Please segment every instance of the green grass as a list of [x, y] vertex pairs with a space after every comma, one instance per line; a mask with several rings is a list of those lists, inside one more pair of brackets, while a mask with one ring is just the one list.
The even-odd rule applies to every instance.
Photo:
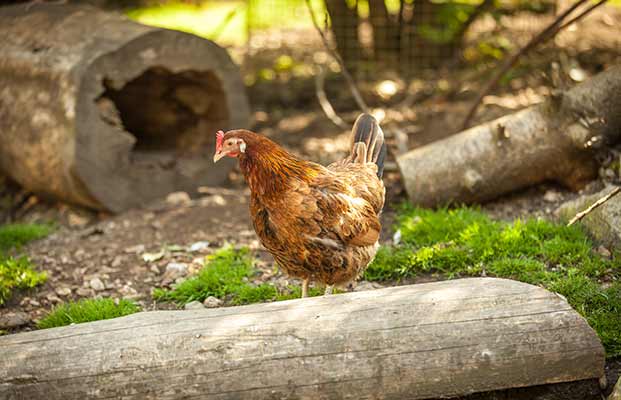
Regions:
[[[270, 301], [292, 299], [301, 297], [301, 290], [299, 286], [289, 286], [285, 291], [279, 291], [275, 286], [265, 283], [258, 285], [254, 285], [248, 282], [257, 272], [254, 266], [254, 259], [247, 248], [236, 249], [227, 246], [207, 257], [205, 265], [197, 275], [179, 284], [173, 290], [157, 289], [153, 290], [153, 296], [156, 301], [164, 301], [173, 302], [179, 305], [183, 305], [193, 301], [204, 301], [208, 296], [213, 296], [223, 300], [232, 305], [239, 305]], [[322, 290], [318, 288], [311, 288], [308, 295], [313, 296], [323, 294]]]
[[11, 296], [14, 290], [21, 289], [30, 289], [45, 282], [47, 277], [45, 273], [41, 272], [36, 272], [28, 258], [24, 257], [15, 257], [5, 254], [10, 251], [19, 250], [22, 246], [31, 241], [45, 237], [52, 231], [52, 227], [48, 225], [32, 224], [12, 224], [8, 225], [0, 226], [0, 306], [4, 304]]
[[104, 298], [100, 299], [85, 299], [60, 305], [56, 307], [45, 317], [39, 321], [37, 325], [39, 329], [44, 329], [69, 325], [75, 323], [82, 323], [115, 318], [135, 313], [140, 311], [140, 307], [131, 301], [122, 299], [117, 302], [109, 298]]
[[0, 258], [0, 306], [4, 304], [11, 296], [14, 290], [19, 289], [30, 289], [45, 282], [47, 278], [45, 272], [38, 272], [34, 270], [30, 261], [25, 257], [15, 258], [10, 257], [6, 258]]
[[18, 249], [28, 242], [45, 237], [50, 234], [53, 228], [49, 225], [37, 224], [11, 224], [0, 226], [0, 253], [14, 248]]
[[[442, 209], [435, 211], [404, 206], [400, 211], [396, 226], [401, 232], [401, 243], [396, 246], [383, 246], [365, 273], [365, 280], [392, 280], [411, 279], [420, 274], [434, 274], [444, 278], [487, 275], [508, 278], [542, 286], [565, 296], [571, 305], [586, 318], [589, 323], [598, 333], [610, 356], [621, 355], [621, 258], [618, 254], [611, 260], [605, 259], [593, 251], [593, 244], [579, 226], [568, 227], [545, 220], [516, 220], [511, 223], [495, 221], [479, 210], [470, 208]], [[600, 280], [610, 281], [607, 286], [600, 284]]]

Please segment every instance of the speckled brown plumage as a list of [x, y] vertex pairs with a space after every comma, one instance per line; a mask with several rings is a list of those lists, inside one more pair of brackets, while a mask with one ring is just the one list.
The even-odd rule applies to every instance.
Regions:
[[318, 164], [296, 158], [275, 143], [264, 137], [245, 130], [228, 131], [223, 140], [228, 143], [243, 140], [244, 150], [233, 154], [239, 158], [241, 170], [245, 176], [251, 191], [250, 210], [255, 230], [262, 243], [273, 256], [280, 267], [290, 276], [319, 282], [328, 285], [343, 285], [357, 278], [375, 255], [381, 228], [379, 218], [384, 202], [385, 189], [380, 177], [385, 149], [382, 133], [374, 119], [370, 116], [363, 114], [354, 125], [352, 153], [347, 159], [324, 167]]

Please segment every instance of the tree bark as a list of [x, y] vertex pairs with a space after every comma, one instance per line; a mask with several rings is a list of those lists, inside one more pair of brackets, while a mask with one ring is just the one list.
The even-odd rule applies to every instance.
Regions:
[[597, 148], [609, 144], [618, 143], [621, 136], [621, 66], [611, 68], [605, 72], [561, 95], [555, 97], [546, 102], [470, 129], [450, 137], [413, 150], [397, 158], [407, 193], [414, 204], [425, 206], [436, 206], [451, 203], [470, 203], [487, 201], [505, 193], [546, 181], [555, 181], [577, 191], [596, 176], [598, 166], [594, 157]]
[[441, 398], [499, 389], [601, 378], [604, 373], [604, 351], [596, 335], [583, 319], [562, 298], [539, 287], [504, 279], [474, 278], [264, 304], [206, 310], [145, 312], [117, 319], [0, 337], [2, 367], [0, 371], [0, 397], [10, 399], [44, 398], [51, 400], [122, 398], [127, 399], [166, 399], [197, 398], [220, 399], [361, 399], [366, 398], [411, 399]]
[[120, 16], [85, 6], [50, 4], [30, 4], [0, 8], [0, 101], [0, 168], [13, 179], [33, 192], [94, 208], [117, 212], [139, 205], [177, 190], [193, 192], [201, 185], [216, 185], [224, 181], [233, 164], [215, 165], [210, 160], [214, 146], [214, 133], [219, 129], [248, 126], [249, 110], [240, 73], [224, 49], [207, 40], [185, 33], [139, 25]]

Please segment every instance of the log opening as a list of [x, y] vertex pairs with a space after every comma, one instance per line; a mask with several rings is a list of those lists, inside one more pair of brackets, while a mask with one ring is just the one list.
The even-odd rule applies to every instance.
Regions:
[[212, 71], [203, 71], [189, 70], [175, 73], [164, 67], [153, 66], [118, 89], [110, 78], [104, 78], [102, 83], [106, 91], [97, 99], [98, 105], [111, 101], [117, 112], [124, 129], [136, 139], [132, 149], [132, 155], [137, 157], [163, 153], [178, 156], [197, 153], [207, 145], [208, 141], [213, 141], [213, 135], [208, 134], [229, 125], [229, 113], [226, 107], [226, 95], [220, 81]]

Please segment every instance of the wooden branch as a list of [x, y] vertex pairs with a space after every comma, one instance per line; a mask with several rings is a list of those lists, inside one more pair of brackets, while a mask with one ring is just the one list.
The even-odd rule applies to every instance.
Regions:
[[[517, 63], [520, 58], [541, 43], [555, 36], [561, 29], [559, 29], [564, 19], [577, 8], [590, 0], [579, 0], [556, 18], [556, 19], [531, 39], [526, 45], [509, 57], [505, 59], [505, 61], [488, 82], [482, 89], [471, 107], [462, 125], [462, 131], [470, 127], [470, 123], [476, 114], [477, 110], [483, 99], [490, 91], [494, 89], [505, 74]], [[585, 16], [587, 13], [582, 13], [581, 18]]]
[[306, 0], [306, 4], [311, 17], [312, 22], [316, 30], [319, 34], [326, 49], [337, 62], [354, 98], [355, 101], [362, 112], [370, 113], [369, 109], [362, 97], [357, 87], [353, 78], [349, 72], [339, 52], [331, 46], [325, 32], [320, 27], [318, 23], [310, 1], [311, 0]]
[[604, 373], [604, 350], [597, 336], [584, 319], [562, 298], [539, 287], [505, 279], [473, 278], [255, 305], [186, 311], [143, 312], [122, 318], [4, 336], [0, 336], [0, 399], [157, 399], [161, 400], [182, 399], [417, 399], [457, 397], [476, 392], [600, 378]]
[[594, 10], [607, 2], [609, 0], [600, 0], [600, 1], [592, 5], [582, 12], [575, 17], [565, 23], [558, 28], [559, 31], [561, 31], [573, 24], [592, 12]]
[[342, 129], [349, 129], [348, 125], [344, 121], [336, 112], [332, 106], [325, 92], [325, 73], [324, 69], [320, 66], [318, 66], [318, 71], [315, 77], [316, 95], [320, 105], [325, 115], [337, 126]]
[[[616, 66], [605, 71], [543, 103], [516, 112], [410, 151], [397, 157], [404, 186], [413, 204], [429, 207], [441, 206], [450, 203], [478, 203], [490, 200], [504, 194], [546, 181], [555, 181], [573, 190], [579, 190], [597, 176], [598, 166], [593, 149], [593, 141], [605, 143], [618, 143], [621, 130], [621, 119], [618, 106], [621, 102], [621, 66]], [[585, 123], [587, 119], [596, 123]]]
[[570, 226], [584, 218], [584, 217], [603, 204], [612, 198], [616, 195], [621, 191], [621, 187], [616, 187], [609, 193], [603, 197], [599, 199], [584, 211], [580, 212], [573, 217], [566, 226]]

